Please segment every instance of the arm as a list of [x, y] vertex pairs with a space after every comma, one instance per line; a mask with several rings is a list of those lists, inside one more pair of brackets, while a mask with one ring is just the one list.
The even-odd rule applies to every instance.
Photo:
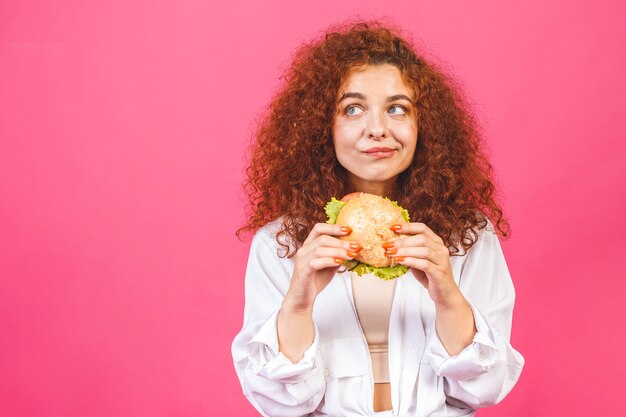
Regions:
[[312, 317], [314, 300], [333, 278], [340, 265], [344, 260], [353, 258], [361, 248], [358, 243], [340, 241], [336, 236], [348, 234], [352, 230], [348, 227], [334, 224], [318, 223], [313, 228], [295, 255], [294, 267], [291, 281], [280, 310], [278, 318], [278, 328], [279, 350], [294, 362], [301, 359], [304, 351], [314, 338], [314, 326]]
[[277, 321], [280, 308], [289, 287], [291, 274], [285, 262], [278, 257], [276, 251], [276, 243], [262, 230], [255, 235], [250, 248], [250, 255], [246, 272], [244, 322], [243, 327], [233, 341], [232, 352], [236, 371], [245, 395], [254, 407], [264, 416], [306, 416], [316, 408], [324, 395], [325, 385], [320, 356], [317, 347], [318, 340], [317, 331], [313, 325], [314, 337], [307, 344], [301, 358], [294, 363], [279, 350], [278, 330]]
[[312, 307], [300, 310], [293, 306], [293, 303], [286, 297], [282, 305], [277, 319], [279, 351], [283, 353], [293, 362], [301, 360], [308, 346], [313, 343], [315, 336], [315, 329], [312, 316], [313, 312]]
[[436, 330], [439, 337], [448, 354], [453, 356], [457, 354], [467, 346], [470, 345], [477, 331], [471, 306], [459, 290], [457, 296], [452, 298], [454, 301], [447, 304], [436, 304]]
[[436, 307], [436, 330], [448, 354], [455, 355], [470, 344], [477, 330], [471, 307], [465, 298], [454, 279], [449, 251], [443, 240], [426, 225], [422, 223], [409, 223], [405, 224], [392, 225], [391, 229], [401, 233], [406, 233], [408, 237], [398, 239], [393, 242], [385, 243], [386, 254], [394, 258], [401, 264], [411, 267], [412, 274], [427, 290]]
[[290, 262], [277, 257], [275, 239], [262, 230], [258, 232], [252, 242], [246, 277], [246, 302], [243, 328], [234, 340], [232, 349], [235, 367], [246, 397], [263, 415], [298, 416], [306, 415], [316, 409], [323, 397], [325, 389], [322, 361], [318, 348], [319, 334], [312, 318], [312, 310], [315, 299], [330, 281], [343, 261], [355, 257], [353, 243], [340, 241], [335, 236], [344, 235], [350, 232], [349, 228], [329, 224], [317, 223], [294, 257], [293, 268], [285, 266]]
[[488, 229], [482, 230], [478, 242], [468, 252], [458, 280], [459, 288], [470, 309], [476, 332], [473, 336], [470, 344], [459, 351], [448, 352], [442, 341], [444, 337], [437, 322], [440, 318], [435, 318], [427, 332], [427, 357], [437, 374], [444, 378], [444, 389], [451, 402], [460, 401], [470, 407], [475, 409], [495, 404], [502, 400], [511, 390], [520, 376], [524, 363], [524, 357], [510, 345], [511, 324], [515, 293], [511, 278], [497, 236], [493, 231], [490, 224]]

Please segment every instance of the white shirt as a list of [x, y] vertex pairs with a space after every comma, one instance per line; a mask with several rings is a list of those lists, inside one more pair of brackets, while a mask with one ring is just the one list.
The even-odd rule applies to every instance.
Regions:
[[[245, 303], [243, 327], [233, 341], [232, 352], [235, 368], [245, 396], [262, 415], [270, 417], [307, 416], [373, 416], [373, 381], [368, 347], [356, 315], [349, 272], [336, 274], [328, 285], [317, 297], [313, 309], [315, 339], [296, 365], [278, 350], [276, 319], [283, 299], [288, 289], [295, 260], [278, 257], [275, 235], [280, 223], [273, 222], [260, 229], [252, 240], [245, 281]], [[509, 344], [515, 292], [497, 236], [491, 224], [481, 231], [477, 243], [464, 255], [451, 257], [453, 277], [472, 308], [477, 331], [472, 343], [455, 356], [448, 355], [435, 330], [435, 307], [426, 290], [410, 272], [397, 279], [389, 326], [389, 370], [393, 415], [401, 417], [449, 416], [473, 416], [475, 409], [496, 404], [508, 394], [518, 379], [524, 364], [524, 357]]]

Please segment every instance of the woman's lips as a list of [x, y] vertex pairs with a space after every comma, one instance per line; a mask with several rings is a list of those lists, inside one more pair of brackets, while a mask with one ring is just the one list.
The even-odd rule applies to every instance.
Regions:
[[387, 148], [377, 147], [376, 148], [372, 148], [367, 150], [368, 151], [364, 151], [365, 154], [369, 156], [377, 159], [390, 157], [394, 154], [396, 150], [391, 148]]

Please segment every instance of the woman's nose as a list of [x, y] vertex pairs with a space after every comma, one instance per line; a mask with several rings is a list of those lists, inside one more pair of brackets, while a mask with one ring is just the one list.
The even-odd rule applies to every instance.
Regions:
[[386, 133], [387, 133], [387, 129], [384, 122], [383, 117], [380, 113], [372, 110], [369, 114], [367, 127], [368, 131], [368, 136], [375, 138], [385, 137]]

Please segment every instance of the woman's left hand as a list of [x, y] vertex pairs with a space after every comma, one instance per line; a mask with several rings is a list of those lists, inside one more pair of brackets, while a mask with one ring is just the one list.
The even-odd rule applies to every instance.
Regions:
[[417, 279], [428, 291], [431, 298], [438, 307], [449, 307], [464, 301], [464, 298], [453, 278], [449, 252], [442, 239], [427, 226], [422, 223], [405, 223], [391, 226], [391, 230], [399, 234], [411, 235], [407, 237], [401, 237], [392, 242], [386, 243], [382, 246], [386, 249], [386, 255], [395, 258], [399, 264], [410, 267], [413, 274]]
[[410, 267], [413, 274], [426, 288], [435, 304], [437, 317], [436, 322], [437, 333], [447, 351], [451, 355], [456, 355], [471, 343], [477, 331], [471, 307], [456, 284], [453, 277], [449, 252], [442, 239], [423, 223], [407, 223], [393, 226], [390, 229], [397, 233], [401, 233], [409, 236], [399, 238], [392, 243], [387, 243], [383, 245], [387, 251], [387, 255], [396, 258], [400, 264]]

